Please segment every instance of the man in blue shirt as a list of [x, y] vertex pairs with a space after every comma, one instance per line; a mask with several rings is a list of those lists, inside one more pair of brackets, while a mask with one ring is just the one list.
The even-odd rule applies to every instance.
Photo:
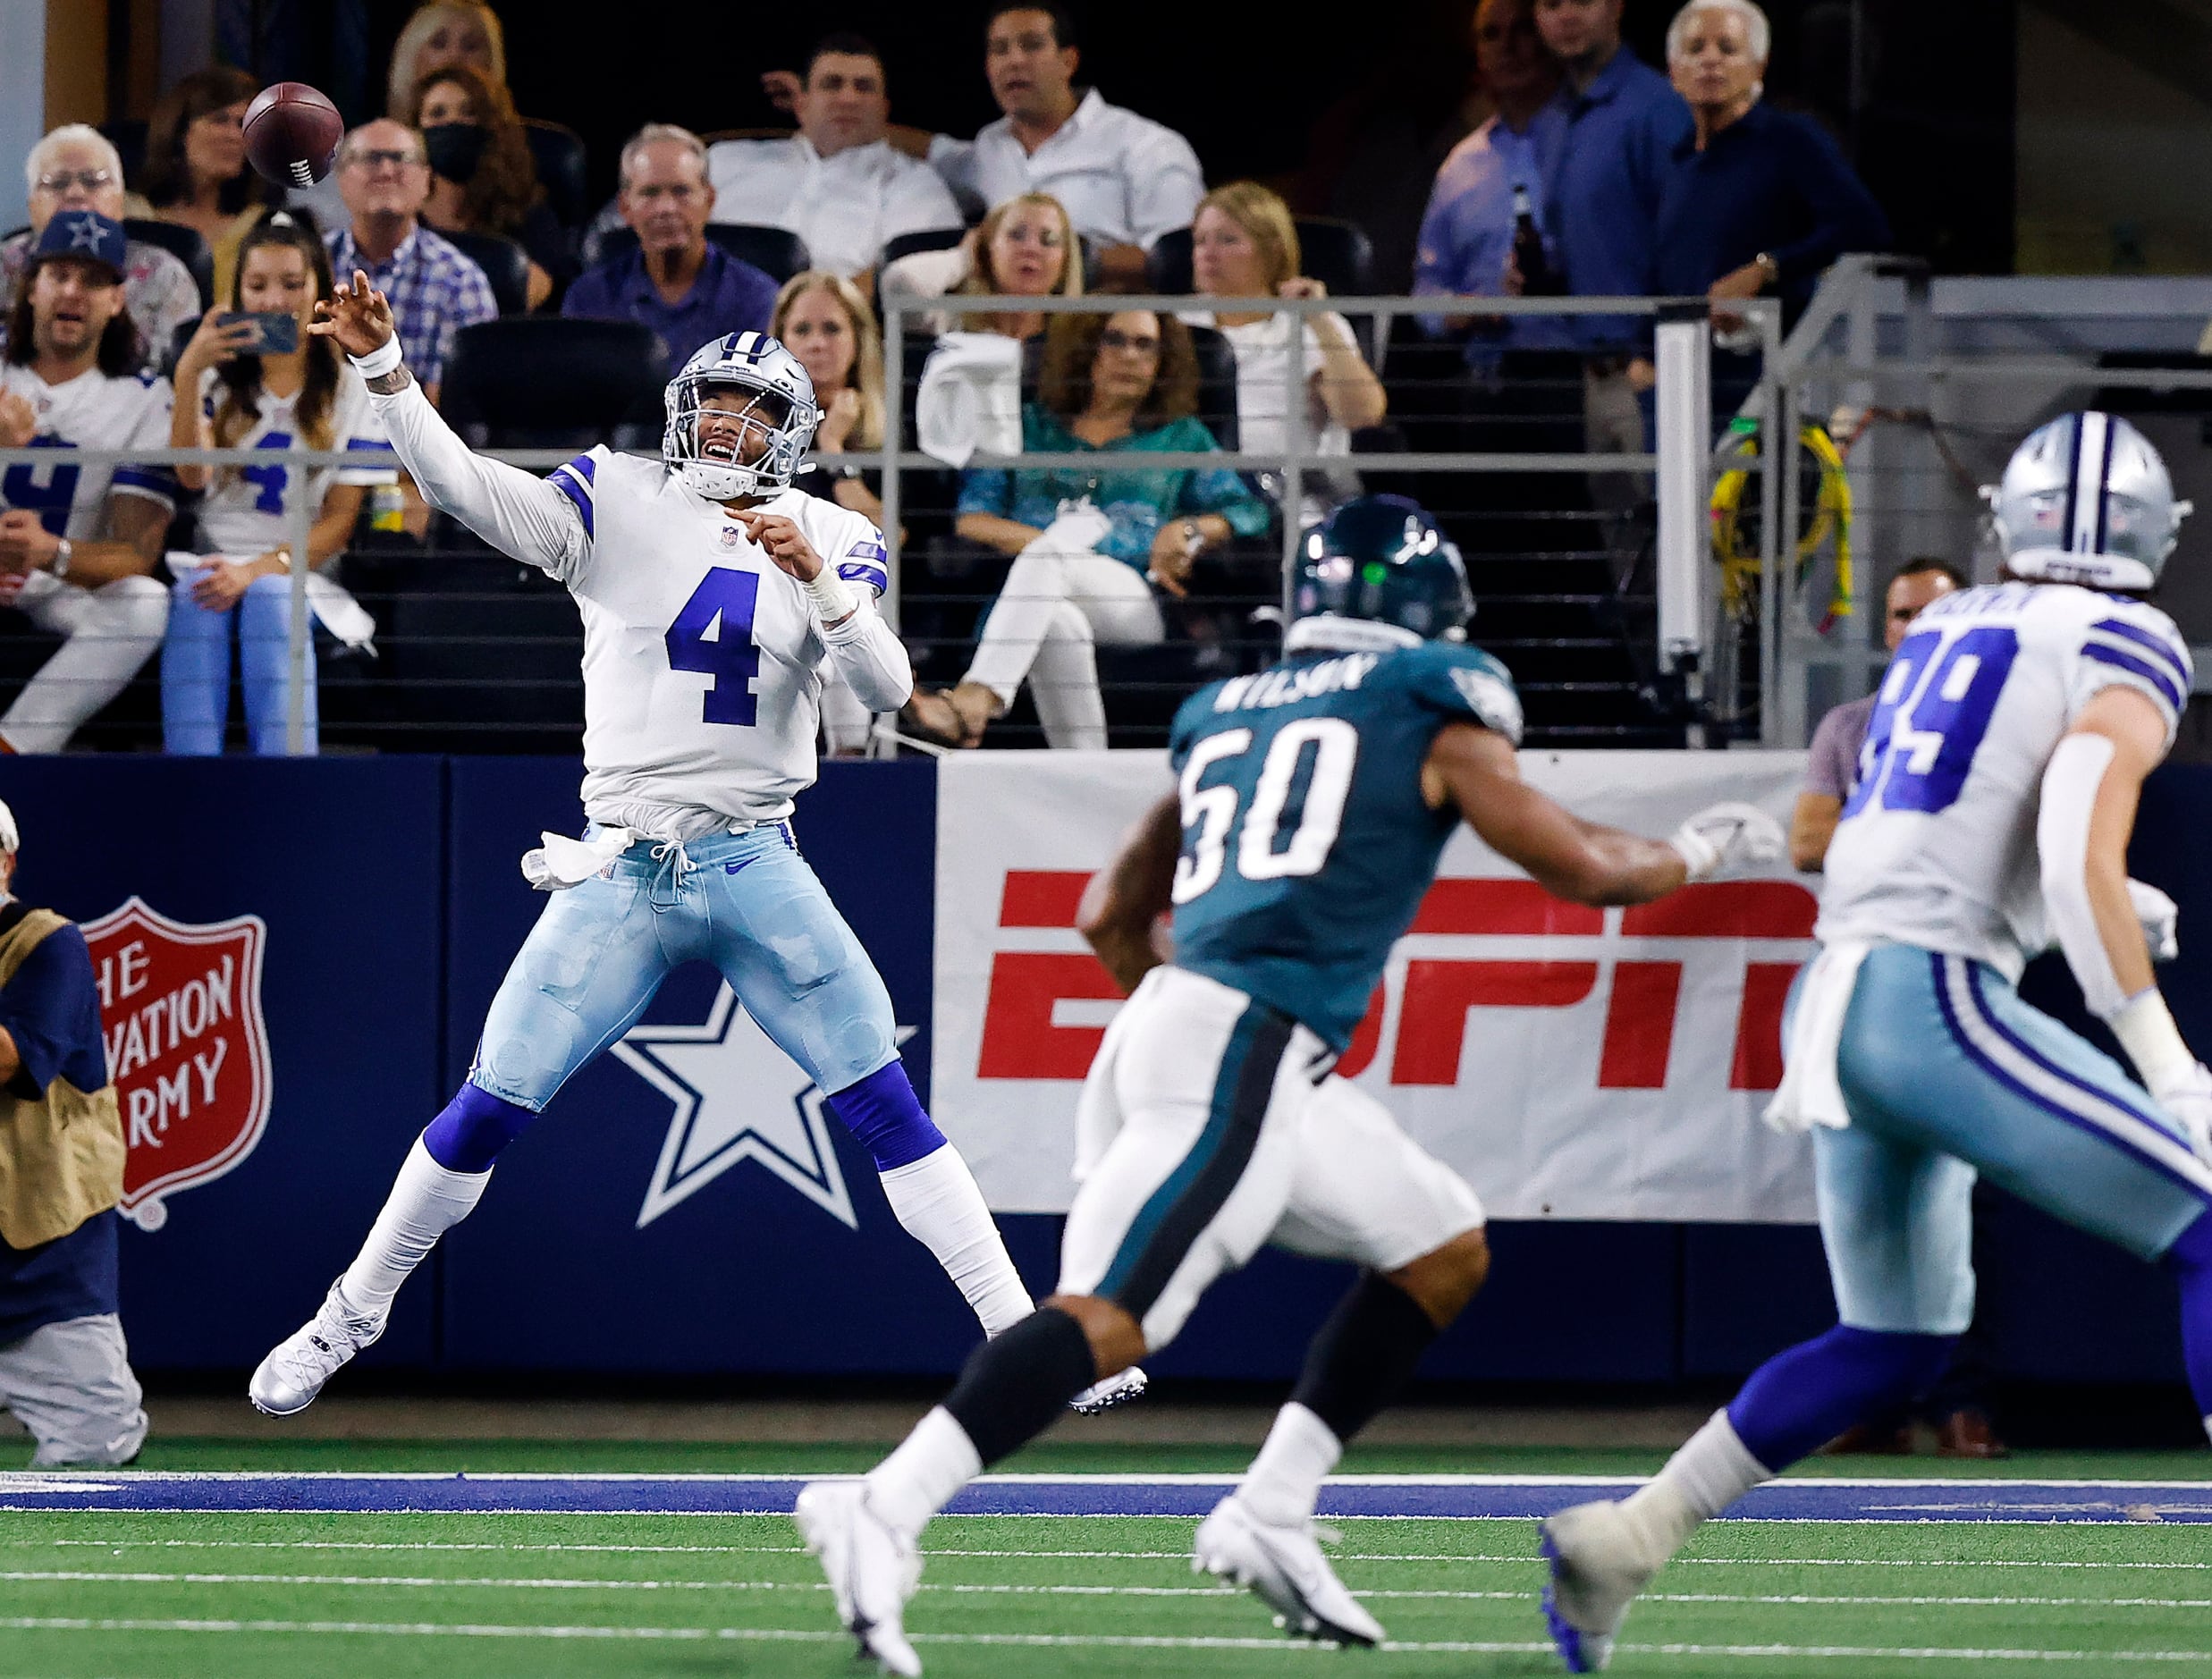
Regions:
[[767, 274], [710, 242], [705, 233], [714, 203], [704, 143], [688, 130], [655, 122], [642, 129], [622, 150], [618, 211], [639, 240], [637, 249], [587, 271], [569, 288], [561, 309], [567, 316], [638, 321], [653, 329], [662, 341], [669, 367], [680, 367], [701, 345], [727, 333], [769, 330], [778, 287]]
[[[1523, 276], [1510, 267], [1515, 232], [1515, 190], [1525, 190], [1541, 225], [1545, 193], [1568, 123], [1565, 110], [1554, 103], [1561, 70], [1536, 34], [1532, 0], [1483, 0], [1477, 12], [1474, 32], [1480, 80], [1495, 105], [1495, 114], [1452, 150], [1439, 171], [1421, 227], [1413, 291], [1416, 296], [1491, 297], [1518, 293]], [[1508, 316], [1496, 330], [1482, 329], [1482, 316], [1473, 312], [1421, 316], [1431, 333], [1477, 325], [1466, 346], [1470, 363], [1486, 366], [1501, 349], [1559, 349], [1572, 342], [1564, 317]]]

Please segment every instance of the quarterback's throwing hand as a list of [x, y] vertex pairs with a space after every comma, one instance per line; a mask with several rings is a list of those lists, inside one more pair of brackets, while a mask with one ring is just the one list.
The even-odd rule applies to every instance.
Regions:
[[748, 537], [766, 553], [780, 569], [803, 583], [813, 581], [824, 565], [794, 520], [783, 515], [747, 510], [732, 515], [744, 528]]
[[366, 357], [393, 338], [395, 329], [390, 305], [384, 293], [373, 288], [366, 274], [357, 269], [351, 281], [336, 284], [333, 300], [317, 301], [315, 320], [308, 329], [310, 333], [335, 338], [340, 348], [353, 357]]
[[1722, 802], [1696, 813], [1677, 830], [1668, 841], [1684, 859], [1689, 882], [1701, 882], [1726, 867], [1766, 865], [1776, 862], [1784, 853], [1786, 840], [1779, 823], [1758, 807], [1741, 802]]

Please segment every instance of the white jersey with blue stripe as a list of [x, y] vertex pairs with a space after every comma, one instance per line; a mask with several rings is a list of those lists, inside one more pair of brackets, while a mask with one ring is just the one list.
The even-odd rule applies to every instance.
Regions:
[[[95, 369], [52, 386], [25, 365], [0, 364], [0, 391], [23, 398], [33, 410], [37, 426], [29, 446], [64, 451], [86, 449], [165, 449], [170, 443], [172, 392], [167, 382], [148, 373], [110, 376]], [[174, 506], [176, 485], [167, 468], [78, 461], [58, 451], [53, 465], [12, 465], [0, 471], [0, 509], [36, 510], [47, 531], [73, 542], [97, 540], [105, 535], [105, 510], [110, 492], [147, 496], [166, 506]]]
[[[332, 484], [372, 485], [394, 482], [397, 463], [359, 374], [342, 363], [330, 419], [331, 448], [359, 458], [359, 466], [301, 473], [299, 468], [274, 462], [218, 470], [198, 505], [199, 553], [247, 559], [265, 553], [293, 537], [292, 498], [304, 476], [310, 523], [318, 515]], [[298, 394], [279, 397], [264, 391], [257, 398], [258, 414], [232, 446], [249, 449], [303, 450], [308, 447], [297, 418]], [[223, 394], [216, 372], [208, 370], [198, 393], [203, 413], [212, 418]]]
[[1946, 595], [1920, 613], [1887, 667], [1861, 750], [1857, 779], [1825, 861], [1827, 881], [1816, 935], [1827, 942], [1865, 940], [1908, 944], [1986, 962], [2015, 981], [2028, 958], [2051, 944], [2035, 841], [2042, 777], [2052, 752], [2095, 693], [2126, 686], [2148, 696], [2165, 718], [2169, 746], [2192, 684], [2190, 651], [2167, 614], [2139, 600], [2068, 585], [2010, 583]]

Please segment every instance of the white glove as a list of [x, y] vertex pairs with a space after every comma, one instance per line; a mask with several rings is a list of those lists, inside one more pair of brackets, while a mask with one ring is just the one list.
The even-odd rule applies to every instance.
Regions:
[[2178, 955], [2178, 907], [2169, 896], [2157, 888], [2131, 878], [2127, 882], [2132, 908], [2140, 924], [2153, 963], [2174, 960]]
[[1684, 858], [1692, 882], [1705, 880], [1723, 868], [1775, 864], [1784, 854], [1786, 836], [1779, 823], [1765, 812], [1745, 802], [1723, 802], [1693, 814], [1667, 840]]
[[2201, 1063], [2195, 1063], [2187, 1076], [2169, 1083], [2166, 1087], [2151, 1093], [2159, 1108], [2179, 1124], [2199, 1160], [2212, 1166], [2212, 1072]]

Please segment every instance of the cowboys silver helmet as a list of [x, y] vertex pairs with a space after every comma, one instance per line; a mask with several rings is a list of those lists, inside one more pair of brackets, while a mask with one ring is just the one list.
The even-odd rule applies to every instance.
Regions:
[[[705, 499], [720, 502], [772, 493], [790, 485], [822, 416], [806, 367], [779, 341], [764, 333], [751, 331], [726, 335], [700, 347], [666, 387], [663, 460], [686, 485]], [[719, 444], [713, 455], [701, 451], [700, 427], [703, 397], [715, 390], [746, 392], [748, 400], [734, 413], [765, 442], [762, 452], [748, 463], [732, 443]]]
[[2030, 435], [2014, 451], [1999, 484], [1981, 488], [2009, 571], [2019, 578], [2123, 590], [2147, 590], [2155, 585], [2191, 503], [2175, 501], [2167, 468], [2156, 448], [2126, 419], [2094, 409], [2062, 415]]

